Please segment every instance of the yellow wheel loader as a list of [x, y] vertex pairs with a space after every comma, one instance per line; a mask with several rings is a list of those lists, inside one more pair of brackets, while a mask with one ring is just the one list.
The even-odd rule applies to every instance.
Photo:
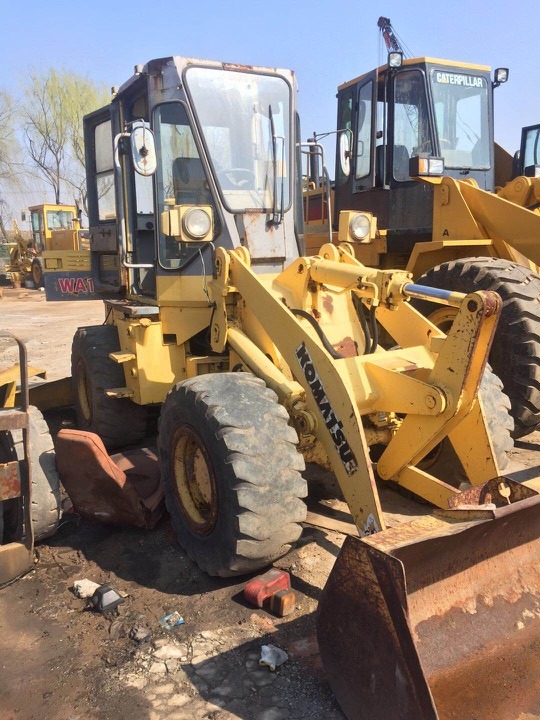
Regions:
[[[6, 267], [7, 273], [13, 283], [20, 283], [31, 280], [35, 288], [45, 287], [48, 300], [67, 299], [93, 299], [93, 287], [88, 288], [85, 280], [86, 274], [90, 275], [90, 259], [88, 231], [80, 228], [80, 221], [77, 207], [59, 204], [40, 204], [29, 208], [31, 229], [31, 238], [27, 239], [21, 234], [16, 220], [14, 224], [15, 242], [11, 248], [9, 265]], [[26, 221], [27, 215], [23, 210], [22, 221]], [[75, 283], [80, 278], [78, 289], [75, 292]], [[46, 278], [44, 274], [45, 269], [50, 270]]]
[[[513, 703], [525, 714], [538, 708], [538, 673], [526, 657], [540, 637], [539, 540], [540, 480], [534, 473], [508, 474], [512, 424], [506, 395], [485, 364], [503, 305], [496, 292], [479, 290], [468, 294], [419, 286], [405, 270], [371, 269], [355, 258], [351, 244], [325, 244], [315, 256], [306, 256], [303, 243], [300, 140], [295, 74], [290, 71], [171, 57], [140, 65], [107, 106], [85, 118], [89, 212], [96, 288], [102, 283], [110, 256], [119, 253], [123, 294], [105, 301], [105, 324], [79, 329], [73, 341], [73, 382], [79, 428], [98, 433], [109, 448], [141, 441], [154, 408], [159, 408], [158, 456], [167, 507], [180, 544], [196, 563], [212, 575], [229, 576], [256, 571], [282, 556], [300, 536], [306, 515], [304, 457], [333, 470], [361, 538], [348, 537], [323, 594], [318, 623], [321, 655], [330, 682], [348, 718], [451, 718], [454, 707], [467, 705], [460, 718], [477, 718], [505, 677], [517, 683]], [[411, 306], [410, 299], [427, 300], [457, 311], [447, 336]], [[505, 642], [512, 650], [511, 662], [497, 661], [495, 672], [481, 672]], [[387, 514], [400, 489], [411, 496], [406, 514]], [[393, 338], [394, 350], [383, 350], [376, 339], [379, 325]], [[449, 701], [458, 680], [466, 690], [467, 702]]]
[[[331, 192], [330, 220], [336, 241], [352, 242], [358, 260], [381, 268], [396, 267], [408, 270], [421, 284], [464, 292], [480, 289], [497, 291], [503, 299], [502, 318], [489, 361], [503, 383], [515, 423], [514, 437], [522, 437], [540, 427], [540, 345], [538, 304], [540, 296], [540, 216], [537, 206], [540, 199], [540, 178], [524, 176], [534, 174], [535, 135], [531, 132], [522, 152], [526, 167], [515, 169], [522, 174], [511, 180], [512, 161], [493, 140], [493, 88], [508, 78], [508, 71], [499, 67], [492, 78], [487, 66], [430, 58], [403, 58], [401, 52], [390, 52], [388, 64], [341, 85], [338, 89], [335, 184]], [[310, 189], [305, 192], [306, 244], [314, 253], [328, 235], [328, 196], [314, 162]], [[441, 328], [447, 330], [456, 314], [453, 309], [442, 310], [429, 301], [415, 305]]]

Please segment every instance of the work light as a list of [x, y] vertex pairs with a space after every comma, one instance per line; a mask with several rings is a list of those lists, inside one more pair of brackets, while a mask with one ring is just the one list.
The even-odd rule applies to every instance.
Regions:
[[202, 238], [208, 235], [211, 230], [211, 218], [205, 211], [199, 208], [193, 208], [186, 212], [183, 217], [183, 226], [186, 233], [194, 238]]

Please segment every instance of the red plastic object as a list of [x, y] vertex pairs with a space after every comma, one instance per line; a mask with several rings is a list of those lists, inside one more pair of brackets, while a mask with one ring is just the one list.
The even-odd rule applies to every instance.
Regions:
[[273, 568], [265, 573], [249, 581], [244, 588], [244, 597], [247, 602], [259, 608], [263, 608], [263, 601], [280, 591], [291, 589], [290, 575], [286, 571]]

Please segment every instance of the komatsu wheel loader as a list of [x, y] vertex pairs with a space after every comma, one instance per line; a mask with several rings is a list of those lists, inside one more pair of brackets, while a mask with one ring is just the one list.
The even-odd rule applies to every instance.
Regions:
[[[330, 220], [337, 241], [352, 242], [358, 260], [382, 268], [395, 267], [405, 269], [424, 285], [466, 292], [478, 289], [498, 291], [503, 300], [502, 318], [489, 361], [503, 383], [515, 423], [514, 437], [523, 437], [540, 427], [540, 345], [538, 304], [540, 297], [540, 215], [536, 208], [540, 198], [540, 178], [526, 177], [523, 171], [511, 180], [512, 160], [493, 140], [493, 88], [508, 78], [507, 68], [496, 69], [493, 80], [488, 66], [430, 58], [404, 58], [399, 46], [389, 45], [388, 63], [339, 86], [337, 96], [336, 161]], [[320, 172], [311, 172], [311, 184], [305, 193], [307, 247], [315, 253], [328, 236], [328, 208]], [[456, 311], [442, 310], [429, 301], [415, 305], [443, 330], [449, 329]], [[526, 161], [534, 169], [534, 138], [531, 134]]]
[[[331, 684], [348, 718], [452, 718], [454, 707], [467, 706], [459, 718], [483, 717], [504, 677], [516, 686], [503, 702], [526, 714], [538, 710], [540, 673], [532, 652], [540, 640], [539, 528], [540, 480], [534, 473], [508, 474], [512, 423], [500, 382], [485, 366], [503, 303], [495, 292], [480, 290], [467, 294], [419, 286], [405, 270], [371, 269], [355, 258], [351, 244], [325, 244], [315, 256], [306, 256], [303, 241], [300, 146], [296, 80], [291, 71], [170, 57], [140, 65], [107, 106], [85, 118], [91, 247], [98, 288], [111, 256], [120, 251], [122, 286], [116, 299], [105, 300], [105, 324], [78, 329], [73, 344], [73, 382], [79, 428], [98, 433], [109, 448], [139, 442], [145, 434], [148, 415], [159, 406], [158, 456], [167, 507], [180, 544], [198, 565], [212, 575], [229, 576], [256, 571], [283, 555], [301, 535], [307, 489], [302, 455], [333, 470], [361, 537], [348, 537], [322, 596], [318, 625], [321, 656]], [[447, 336], [411, 306], [413, 297], [456, 309], [456, 317]], [[384, 486], [393, 498], [399, 489], [411, 493], [410, 510], [401, 523], [385, 514], [378, 489]], [[376, 342], [379, 323], [394, 338], [394, 349], [386, 351]], [[508, 661], [493, 659], [501, 647], [509, 647]], [[459, 680], [466, 699], [450, 699]]]
[[[9, 265], [5, 268], [12, 283], [21, 283], [31, 279], [36, 289], [44, 286], [44, 276], [43, 269], [46, 264], [50, 270], [70, 271], [75, 268], [84, 271], [90, 259], [88, 248], [88, 233], [80, 228], [80, 220], [78, 216], [78, 207], [59, 204], [40, 204], [29, 208], [31, 231], [31, 240], [23, 237], [15, 220], [14, 227], [15, 241], [10, 252]], [[57, 299], [51, 292], [51, 288], [45, 288], [49, 300]], [[51, 283], [57, 278], [51, 272], [47, 278]], [[27, 219], [26, 211], [22, 211], [21, 218], [23, 222]], [[55, 262], [51, 262], [47, 259], [51, 254]]]

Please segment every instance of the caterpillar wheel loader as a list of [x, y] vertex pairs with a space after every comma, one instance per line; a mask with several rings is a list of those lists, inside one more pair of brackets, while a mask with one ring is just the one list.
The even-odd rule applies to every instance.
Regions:
[[[84, 118], [93, 267], [103, 271], [110, 255], [119, 252], [124, 293], [105, 301], [105, 324], [78, 329], [72, 345], [73, 381], [79, 428], [98, 433], [109, 448], [142, 441], [149, 413], [159, 407], [158, 457], [167, 508], [180, 543], [192, 560], [211, 575], [229, 576], [256, 571], [283, 555], [299, 537], [305, 513], [304, 457], [333, 470], [361, 537], [348, 537], [322, 596], [318, 625], [321, 655], [331, 685], [348, 718], [450, 719], [457, 681], [463, 686], [462, 718], [479, 717], [477, 708], [492, 707], [493, 694], [502, 682], [515, 684], [503, 702], [517, 712], [537, 712], [540, 697], [537, 648], [540, 637], [539, 529], [540, 479], [533, 473], [507, 473], [513, 425], [499, 380], [485, 366], [502, 307], [499, 295], [482, 289], [468, 294], [419, 286], [405, 270], [371, 269], [355, 258], [351, 244], [325, 244], [315, 256], [306, 256], [303, 242], [300, 141], [295, 74], [290, 71], [171, 57], [150, 61], [119, 89], [108, 106]], [[456, 309], [456, 318], [447, 336], [410, 305], [413, 298]], [[399, 523], [381, 503], [381, 488], [392, 497], [408, 492], [410, 505]], [[395, 348], [387, 351], [376, 342], [379, 323], [393, 337]], [[489, 673], [500, 647], [509, 648], [509, 659]]]
[[[337, 96], [336, 161], [330, 220], [337, 241], [351, 241], [359, 260], [383, 268], [394, 267], [407, 269], [421, 284], [464, 292], [480, 289], [497, 291], [503, 299], [502, 318], [489, 361], [503, 383], [515, 423], [514, 437], [523, 437], [540, 427], [540, 348], [538, 303], [540, 296], [540, 215], [535, 208], [540, 199], [540, 178], [521, 176], [511, 179], [512, 159], [493, 140], [493, 88], [508, 78], [508, 70], [499, 67], [492, 78], [487, 66], [429, 58], [403, 58], [400, 48], [390, 45], [389, 63], [339, 86]], [[328, 235], [328, 206], [320, 172], [312, 171], [310, 188], [305, 194], [307, 248], [315, 252]], [[448, 330], [455, 315], [453, 308], [442, 310], [427, 300], [415, 305], [443, 330]], [[379, 232], [371, 224], [376, 217]]]

